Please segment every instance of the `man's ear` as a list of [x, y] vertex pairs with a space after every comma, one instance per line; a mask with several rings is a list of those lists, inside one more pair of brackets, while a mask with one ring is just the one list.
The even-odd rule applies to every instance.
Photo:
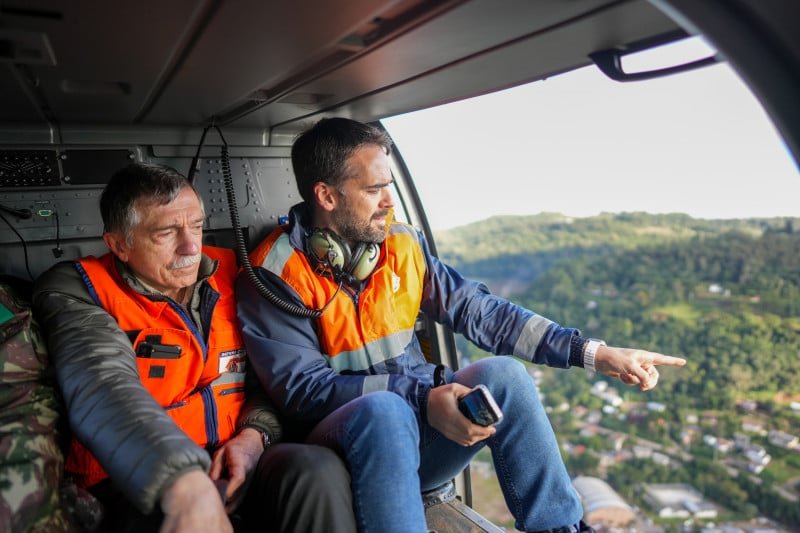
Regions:
[[123, 262], [127, 262], [129, 258], [129, 248], [125, 235], [119, 232], [105, 232], [103, 235], [103, 239], [110, 251]]
[[335, 188], [328, 184], [320, 181], [314, 185], [313, 190], [316, 203], [323, 211], [332, 212], [337, 205], [337, 197]]

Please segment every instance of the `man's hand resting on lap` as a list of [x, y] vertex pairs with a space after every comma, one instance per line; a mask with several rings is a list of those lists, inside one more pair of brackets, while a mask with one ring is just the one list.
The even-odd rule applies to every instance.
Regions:
[[201, 471], [197, 470], [182, 475], [163, 492], [161, 499], [161, 507], [165, 516], [161, 528], [161, 533], [233, 533], [233, 528], [224, 507], [218, 489], [207, 474]]

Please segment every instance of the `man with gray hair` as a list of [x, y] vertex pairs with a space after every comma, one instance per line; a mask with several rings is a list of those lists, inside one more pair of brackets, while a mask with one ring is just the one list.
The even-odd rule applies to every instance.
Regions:
[[233, 286], [238, 267], [232, 250], [202, 246], [204, 211], [199, 195], [184, 177], [169, 167], [135, 163], [116, 173], [107, 184], [100, 201], [105, 243], [111, 252], [99, 258], [90, 256], [55, 266], [38, 279], [32, 304], [44, 331], [67, 407], [73, 436], [66, 462], [66, 472], [97, 496], [106, 508], [104, 526], [113, 531], [232, 531], [230, 512], [241, 524], [262, 531], [354, 531], [349, 474], [333, 452], [317, 446], [283, 443], [276, 446], [281, 437], [281, 424], [264, 394], [246, 382], [246, 353], [239, 332]]

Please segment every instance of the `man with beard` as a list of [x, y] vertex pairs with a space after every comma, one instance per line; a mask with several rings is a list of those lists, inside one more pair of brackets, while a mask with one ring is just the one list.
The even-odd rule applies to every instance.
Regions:
[[273, 408], [255, 382], [245, 395], [247, 358], [238, 328], [233, 287], [238, 268], [233, 250], [202, 246], [204, 210], [198, 193], [184, 177], [169, 167], [135, 163], [114, 174], [99, 200], [108, 254], [56, 265], [37, 281], [33, 307], [43, 327], [67, 407], [73, 438], [66, 461], [67, 474], [97, 497], [105, 507], [103, 531], [231, 532], [233, 525], [227, 513], [235, 513], [233, 522], [250, 531], [337, 531], [346, 533], [354, 529], [349, 475], [338, 456], [323, 447], [300, 444], [277, 444], [283, 430]]
[[[489, 293], [484, 285], [466, 279], [431, 255], [423, 235], [410, 226], [391, 220], [393, 179], [389, 165], [390, 140], [381, 130], [347, 119], [323, 119], [297, 139], [292, 148], [292, 163], [303, 203], [292, 208], [288, 225], [275, 230], [251, 255], [258, 276], [275, 295], [322, 313], [312, 320], [288, 314], [261, 297], [244, 276], [237, 281], [239, 315], [248, 352], [261, 383], [286, 416], [309, 425], [308, 442], [330, 446], [344, 456], [350, 469], [357, 525], [361, 531], [425, 532], [426, 524], [420, 492], [441, 486], [460, 472], [483, 446], [490, 446], [506, 502], [520, 530], [570, 532], [590, 530], [581, 521], [582, 507], [560, 456], [558, 445], [530, 376], [522, 363], [506, 356], [483, 359], [455, 372], [427, 363], [413, 329], [419, 312], [453, 329], [487, 351], [563, 368], [583, 366], [648, 391], [656, 385], [659, 375], [655, 365], [684, 365], [685, 360], [641, 350], [610, 347]], [[505, 416], [497, 425], [477, 425], [460, 413], [457, 401], [480, 383], [488, 387]]]

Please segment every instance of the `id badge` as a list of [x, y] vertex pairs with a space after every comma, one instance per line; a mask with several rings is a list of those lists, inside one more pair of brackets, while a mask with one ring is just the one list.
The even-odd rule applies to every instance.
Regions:
[[219, 356], [219, 368], [218, 370], [220, 374], [228, 372], [241, 373], [245, 372], [246, 364], [246, 352], [243, 348], [236, 350], [232, 350], [221, 352]]

